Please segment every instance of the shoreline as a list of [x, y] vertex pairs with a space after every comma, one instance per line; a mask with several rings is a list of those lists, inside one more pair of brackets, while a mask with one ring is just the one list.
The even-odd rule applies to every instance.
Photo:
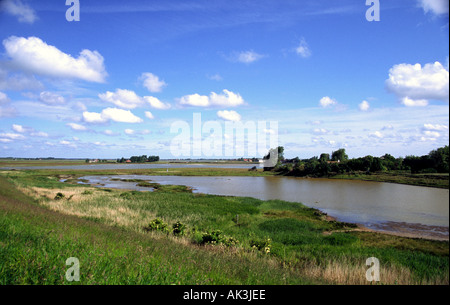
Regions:
[[[331, 234], [335, 232], [362, 232], [382, 234], [408, 238], [429, 240], [438, 241], [449, 241], [449, 227], [437, 226], [431, 226], [420, 224], [413, 224], [402, 222], [386, 222], [383, 226], [383, 224], [376, 225], [376, 227], [381, 227], [396, 228], [396, 230], [390, 230], [376, 229], [370, 228], [362, 224], [358, 223], [353, 223], [358, 227], [350, 230], [343, 230], [329, 231], [323, 233], [326, 235]], [[445, 235], [438, 233], [419, 231], [416, 230], [425, 228], [431, 228], [438, 231], [446, 231], [448, 235]], [[335, 221], [339, 222], [340, 221], [336, 218], [327, 214], [324, 218], [328, 221]], [[404, 228], [409, 228], [416, 231], [408, 231]]]

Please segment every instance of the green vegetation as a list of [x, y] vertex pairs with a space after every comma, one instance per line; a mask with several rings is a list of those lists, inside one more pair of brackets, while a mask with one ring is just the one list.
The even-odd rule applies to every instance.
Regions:
[[[378, 157], [369, 156], [349, 159], [344, 148], [333, 152], [331, 156], [327, 153], [323, 153], [318, 157], [313, 157], [309, 159], [302, 159], [296, 158], [288, 160], [284, 160], [283, 153], [284, 149], [278, 146], [278, 162], [275, 166], [265, 169], [284, 175], [302, 177], [321, 177], [389, 182], [445, 188], [449, 188], [449, 146], [447, 146], [431, 151], [428, 155], [420, 156], [407, 156], [404, 158], [396, 158], [388, 154]], [[269, 154], [274, 152], [277, 149], [269, 151]]]
[[[359, 231], [353, 225], [327, 220], [325, 214], [300, 204], [276, 200], [264, 201], [248, 198], [207, 195], [162, 188], [155, 192], [112, 190], [105, 191], [88, 186], [60, 182], [61, 171], [8, 171], [0, 174], [0, 284], [26, 283], [55, 284], [70, 284], [64, 279], [65, 259], [76, 256], [81, 262], [81, 284], [294, 284], [317, 283], [367, 284], [365, 260], [373, 255], [381, 261], [382, 284], [448, 284], [449, 260], [448, 242], [442, 242], [398, 237]], [[58, 193], [64, 194], [58, 201], [54, 199]]]
[[[129, 162], [134, 163], [138, 163], [153, 162], [157, 162], [160, 160], [159, 156], [151, 156], [143, 155], [141, 156], [134, 156], [130, 157]], [[127, 159], [123, 158], [117, 159], [117, 163], [123, 163], [127, 162]]]

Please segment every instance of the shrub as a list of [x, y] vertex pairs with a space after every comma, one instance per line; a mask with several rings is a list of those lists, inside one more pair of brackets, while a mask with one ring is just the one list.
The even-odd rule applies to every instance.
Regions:
[[65, 198], [65, 195], [63, 193], [59, 192], [58, 192], [54, 198], [54, 200], [60, 200]]
[[251, 240], [250, 242], [250, 246], [254, 249], [261, 250], [259, 251], [264, 251], [264, 253], [269, 254], [271, 249], [271, 242], [272, 242], [270, 238], [266, 238], [265, 240]]
[[169, 231], [168, 226], [169, 225], [159, 218], [155, 218], [157, 219], [153, 219], [148, 226], [144, 228], [145, 230], [150, 231], [158, 231], [166, 233], [170, 232]]
[[186, 226], [179, 221], [172, 225], [173, 230], [173, 234], [177, 236], [181, 236], [185, 235], [185, 232]]
[[218, 230], [213, 230], [213, 231], [205, 233], [203, 233], [202, 237], [201, 244], [219, 244], [219, 243], [223, 244], [227, 246], [234, 246], [238, 244], [238, 240], [233, 237], [223, 235], [222, 231]]

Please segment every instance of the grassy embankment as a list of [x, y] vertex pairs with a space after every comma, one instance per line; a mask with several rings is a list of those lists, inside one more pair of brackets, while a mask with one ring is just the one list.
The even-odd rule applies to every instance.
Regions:
[[[0, 283], [36, 283], [67, 284], [64, 278], [67, 257], [77, 257], [81, 264], [81, 284], [270, 284], [338, 283], [343, 284], [367, 284], [365, 259], [374, 256], [381, 262], [381, 282], [388, 284], [448, 284], [449, 258], [448, 242], [429, 241], [356, 231], [347, 224], [327, 221], [322, 213], [299, 204], [275, 200], [267, 201], [245, 198], [192, 194], [187, 188], [171, 186], [157, 186], [157, 191], [148, 192], [102, 189], [59, 182], [60, 175], [69, 175], [69, 171], [10, 171], [1, 173], [0, 190]], [[178, 221], [186, 225], [185, 235], [177, 237], [172, 234], [146, 231], [147, 226], [154, 218], [160, 218], [170, 226]], [[212, 238], [218, 241], [214, 246], [203, 242]], [[64, 195], [62, 199], [56, 199], [59, 192]], [[76, 175], [94, 174], [86, 171]]]
[[362, 180], [367, 181], [383, 182], [403, 184], [419, 186], [433, 187], [440, 188], [449, 188], [449, 174], [412, 174], [405, 172], [378, 172], [380, 173], [365, 174], [343, 175], [339, 175], [329, 177], [335, 179]]

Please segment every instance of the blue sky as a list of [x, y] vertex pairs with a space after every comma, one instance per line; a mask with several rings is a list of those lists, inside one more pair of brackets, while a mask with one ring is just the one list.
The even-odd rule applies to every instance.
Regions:
[[[213, 121], [225, 126], [227, 122], [267, 122], [267, 128], [260, 132], [272, 135], [276, 132], [287, 157], [307, 158], [345, 148], [350, 157], [390, 154], [396, 156], [421, 155], [449, 143], [449, 36], [448, 0], [380, 0], [380, 21], [367, 21], [365, 12], [372, 7], [362, 0], [320, 1], [279, 0], [245, 1], [166, 1], [80, 1], [80, 21], [67, 22], [65, 1], [45, 0], [2, 0], [0, 7], [0, 157], [40, 157], [115, 158], [144, 154], [172, 158], [171, 144], [178, 134], [170, 131], [175, 122], [185, 121], [193, 128], [194, 113], [201, 113], [202, 122]], [[253, 157], [248, 149], [244, 155], [234, 154], [221, 157]], [[204, 129], [203, 139], [212, 138], [210, 132]], [[278, 122], [278, 130], [272, 130], [268, 124]], [[250, 138], [243, 143], [234, 142], [236, 146], [249, 144]], [[218, 134], [223, 140], [228, 135]]]

